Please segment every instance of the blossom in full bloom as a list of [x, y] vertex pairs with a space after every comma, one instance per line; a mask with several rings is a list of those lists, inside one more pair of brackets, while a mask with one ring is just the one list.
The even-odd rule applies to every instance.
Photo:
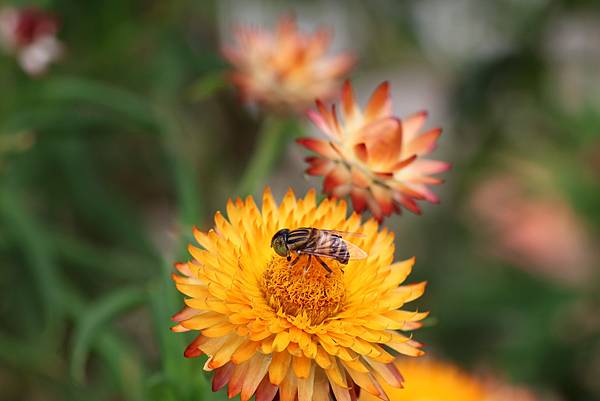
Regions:
[[44, 73], [50, 64], [59, 59], [63, 52], [63, 46], [56, 36], [59, 27], [57, 19], [52, 15], [42, 10], [35, 8], [21, 8], [5, 7], [0, 10], [0, 44], [8, 51], [15, 54], [22, 68], [30, 75], [39, 75]]
[[257, 103], [274, 109], [287, 111], [291, 110], [302, 111], [316, 98], [331, 96], [337, 90], [342, 76], [347, 73], [354, 62], [354, 58], [350, 54], [344, 53], [334, 56], [327, 56], [331, 35], [327, 30], [319, 30], [312, 34], [303, 33], [299, 30], [294, 17], [282, 17], [274, 33], [257, 27], [239, 27], [235, 33], [235, 44], [223, 47], [223, 55], [235, 67], [230, 76], [234, 84], [239, 88], [242, 98], [249, 103]]
[[[405, 381], [404, 388], [398, 389], [384, 386], [391, 401], [487, 401], [487, 391], [484, 385], [478, 380], [450, 364], [424, 359], [419, 360], [403, 360], [396, 363], [398, 369], [402, 371]], [[361, 392], [359, 401], [375, 401], [376, 398], [365, 392]]]
[[357, 105], [350, 82], [344, 84], [341, 99], [341, 112], [343, 120], [338, 119], [335, 103], [329, 110], [321, 101], [317, 100], [317, 111], [309, 110], [308, 117], [327, 136], [326, 140], [311, 138], [301, 138], [298, 142], [318, 155], [307, 158], [309, 175], [324, 176], [323, 190], [328, 195], [334, 197], [350, 196], [355, 210], [360, 212], [368, 208], [374, 217], [380, 220], [394, 212], [401, 213], [401, 207], [420, 215], [421, 210], [417, 203], [418, 199], [435, 203], [440, 202], [438, 198], [427, 186], [443, 183], [441, 179], [431, 176], [449, 169], [448, 163], [424, 158], [435, 149], [441, 131], [439, 127], [420, 133], [428, 113], [420, 112], [402, 120], [392, 115], [391, 97], [389, 84], [385, 82], [378, 86], [364, 110]]
[[[184, 308], [173, 317], [175, 332], [196, 331], [198, 335], [185, 351], [186, 357], [209, 356], [204, 369], [214, 372], [212, 383], [214, 392], [227, 385], [229, 397], [240, 394], [242, 401], [246, 401], [255, 395], [257, 401], [269, 401], [277, 397], [282, 401], [330, 401], [330, 391], [337, 400], [351, 401], [360, 390], [383, 400], [388, 399], [382, 386], [401, 387], [403, 378], [393, 361], [400, 355], [421, 356], [421, 344], [401, 332], [417, 329], [426, 313], [402, 310], [401, 306], [423, 295], [425, 284], [400, 285], [410, 273], [415, 258], [394, 263], [394, 234], [379, 227], [374, 218], [362, 223], [360, 215], [354, 213], [348, 217], [345, 200], [326, 200], [316, 203], [316, 191], [310, 190], [304, 198], [296, 198], [290, 189], [279, 206], [268, 189], [264, 191], [261, 209], [252, 199], [228, 201], [226, 217], [217, 212], [213, 229], [207, 232], [193, 231], [201, 248], [190, 246], [191, 261], [175, 265], [180, 273], [173, 276], [177, 289], [187, 296]], [[301, 226], [360, 233], [350, 241], [368, 253], [366, 258], [343, 265], [330, 258], [323, 259], [333, 272], [328, 273], [322, 265], [304, 255], [296, 265], [271, 250], [271, 237], [282, 228], [296, 229]]]

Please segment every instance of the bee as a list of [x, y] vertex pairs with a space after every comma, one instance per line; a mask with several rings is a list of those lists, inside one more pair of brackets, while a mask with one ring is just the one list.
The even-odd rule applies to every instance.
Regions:
[[361, 236], [361, 234], [332, 230], [326, 230], [309, 227], [304, 227], [292, 230], [285, 228], [276, 232], [272, 238], [271, 242], [271, 246], [278, 255], [286, 257], [288, 261], [292, 260], [292, 253], [297, 255], [290, 265], [293, 266], [297, 263], [301, 255], [306, 254], [308, 258], [305, 270], [310, 266], [311, 258], [314, 256], [321, 265], [331, 274], [332, 270], [320, 257], [324, 257], [333, 259], [344, 265], [348, 264], [349, 260], [363, 259], [367, 256], [366, 252], [354, 244], [342, 238], [344, 236]]

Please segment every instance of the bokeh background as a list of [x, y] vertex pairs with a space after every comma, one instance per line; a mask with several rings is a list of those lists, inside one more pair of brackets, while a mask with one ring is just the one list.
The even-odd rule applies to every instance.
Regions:
[[[225, 1], [43, 0], [35, 2], [4, 2], [3, 6], [36, 5], [54, 13], [61, 21], [58, 37], [65, 47], [64, 57], [45, 74], [34, 78], [24, 73], [10, 53], [0, 55], [0, 400], [178, 400], [225, 399], [225, 394], [209, 394], [209, 383], [202, 372], [202, 361], [183, 359], [186, 335], [169, 332], [169, 318], [182, 304], [169, 278], [173, 261], [184, 259], [193, 224], [207, 230], [215, 210], [223, 209], [227, 198], [241, 195], [240, 184], [267, 117], [263, 111], [242, 105], [223, 75], [229, 67], [218, 52], [237, 22], [272, 26], [279, 15], [294, 12], [303, 30], [325, 25], [335, 30], [334, 49], [354, 51], [358, 62], [350, 76], [363, 102], [380, 81], [391, 81], [395, 111], [401, 116], [427, 108], [431, 124], [445, 129], [435, 158], [453, 163], [444, 185], [436, 189], [443, 203], [425, 206], [424, 216], [395, 215], [384, 224], [397, 232], [397, 258], [418, 257], [412, 280], [428, 280], [429, 287], [418, 308], [432, 311], [432, 316], [415, 337], [426, 342], [428, 353], [478, 375], [526, 388], [540, 400], [600, 400], [600, 239], [600, 5], [595, 1], [538, 0], [481, 2], [476, 0], [366, 1]], [[250, 191], [258, 194], [267, 183], [280, 197], [290, 185], [299, 193], [322, 184], [320, 179], [303, 177], [305, 150], [292, 142], [295, 137], [317, 133], [304, 116], [286, 118], [268, 176], [252, 181]]]

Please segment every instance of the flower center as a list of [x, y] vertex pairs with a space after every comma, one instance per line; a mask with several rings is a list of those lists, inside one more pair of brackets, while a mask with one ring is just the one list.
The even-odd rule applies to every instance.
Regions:
[[303, 254], [294, 266], [283, 257], [274, 257], [269, 263], [263, 277], [262, 287], [268, 302], [273, 309], [293, 318], [303, 314], [313, 324], [319, 324], [328, 317], [335, 315], [342, 308], [345, 298], [345, 288], [343, 282], [343, 274], [338, 262], [330, 259], [323, 259], [333, 272], [329, 273], [313, 256], [308, 267], [308, 256]]

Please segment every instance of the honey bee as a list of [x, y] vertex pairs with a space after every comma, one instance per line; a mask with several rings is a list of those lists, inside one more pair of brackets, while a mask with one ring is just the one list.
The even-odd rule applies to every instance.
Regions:
[[290, 265], [293, 266], [297, 263], [301, 255], [306, 254], [308, 258], [305, 270], [310, 266], [311, 258], [314, 256], [321, 265], [331, 274], [331, 268], [320, 257], [330, 258], [336, 260], [340, 263], [346, 265], [350, 260], [363, 259], [367, 256], [366, 252], [354, 244], [342, 238], [344, 236], [361, 236], [361, 234], [332, 230], [326, 230], [309, 227], [304, 227], [292, 230], [285, 228], [278, 231], [273, 236], [271, 242], [271, 246], [278, 255], [286, 257], [288, 261], [292, 260], [292, 253], [297, 255]]

